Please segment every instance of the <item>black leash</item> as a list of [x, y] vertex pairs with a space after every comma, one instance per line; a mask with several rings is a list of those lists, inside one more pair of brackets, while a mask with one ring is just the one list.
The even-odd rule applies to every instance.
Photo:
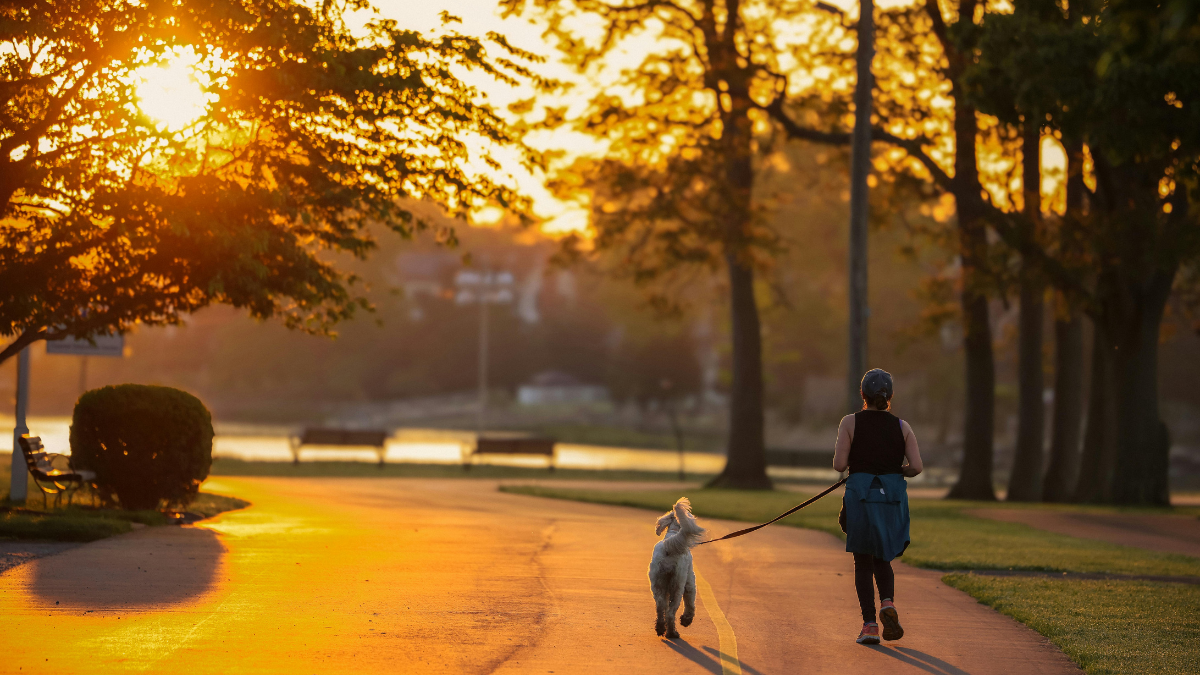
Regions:
[[848, 478], [843, 478], [820, 493], [797, 506], [778, 516], [770, 521], [748, 528], [731, 533], [719, 538], [701, 542], [696, 545], [701, 545], [716, 542], [741, 536], [750, 533], [774, 523], [810, 505], [846, 483]]

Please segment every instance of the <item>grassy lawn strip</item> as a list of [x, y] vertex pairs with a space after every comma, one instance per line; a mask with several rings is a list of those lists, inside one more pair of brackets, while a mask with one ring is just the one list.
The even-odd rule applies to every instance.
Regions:
[[[139, 511], [129, 511], [118, 509], [105, 509], [74, 505], [43, 512], [28, 508], [14, 509], [0, 513], [0, 539], [43, 540], [81, 542], [88, 542], [131, 531], [135, 523], [150, 526], [166, 525], [170, 522], [167, 516], [160, 512], [151, 510]], [[250, 504], [246, 501], [230, 497], [201, 492], [186, 510], [207, 517], [211, 517], [225, 511], [243, 508]], [[30, 500], [29, 505], [41, 506]]]
[[224, 512], [241, 509], [250, 506], [250, 502], [232, 497], [204, 492], [200, 492], [188, 507], [186, 511], [198, 514], [209, 518]]
[[0, 539], [41, 540], [76, 542], [88, 542], [131, 531], [133, 520], [114, 517], [98, 517], [73, 509], [52, 511], [48, 513], [9, 512], [0, 514]]
[[[1200, 576], [1200, 560], [1188, 556], [1156, 552], [1046, 532], [1025, 525], [988, 520], [963, 514], [963, 508], [979, 508], [976, 502], [911, 499], [911, 544], [902, 561], [925, 568], [952, 570], [973, 569], [1001, 569], [1183, 576]], [[698, 517], [755, 522], [767, 521], [810, 496], [799, 493], [723, 490], [609, 491], [530, 486], [504, 486], [504, 491], [528, 495], [643, 508], [665, 512], [676, 499], [687, 494]], [[821, 530], [842, 537], [836, 518], [841, 499], [834, 493], [779, 523]], [[724, 534], [724, 529], [713, 527], [713, 535]]]
[[[43, 511], [41, 494], [31, 481], [28, 485], [27, 498], [24, 507], [10, 508], [5, 499], [9, 493], [10, 475], [9, 455], [2, 455], [0, 459], [0, 516], [0, 539], [40, 540], [88, 542], [131, 531], [134, 523], [150, 526], [167, 525], [169, 518], [158, 511], [129, 511], [118, 509], [101, 509], [88, 506], [88, 498], [76, 495], [76, 500], [85, 503], [55, 508], [53, 497], [48, 502], [48, 510]], [[227, 511], [243, 508], [250, 504], [246, 501], [230, 497], [201, 492], [186, 510], [208, 517]]]
[[1200, 626], [1194, 619], [1200, 611], [1200, 586], [1130, 581], [1071, 581], [1040, 578], [1000, 578], [950, 573], [942, 579], [949, 585], [964, 591], [981, 602], [1029, 626], [1051, 640], [1091, 675], [1146, 673], [1169, 675], [1193, 673], [1200, 658]]

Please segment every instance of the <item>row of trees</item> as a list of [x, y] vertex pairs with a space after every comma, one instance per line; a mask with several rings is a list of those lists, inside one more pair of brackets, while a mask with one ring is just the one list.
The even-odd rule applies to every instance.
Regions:
[[[966, 366], [966, 405], [963, 466], [952, 497], [992, 500], [995, 371], [989, 301], [1013, 293], [1021, 300], [1021, 424], [1009, 494], [1016, 499], [1078, 499], [1144, 503], [1167, 502], [1167, 444], [1157, 405], [1156, 346], [1166, 301], [1181, 270], [1191, 270], [1200, 252], [1196, 205], [1200, 78], [1195, 44], [1200, 26], [1192, 3], [1072, 2], [1021, 0], [1003, 14], [976, 0], [949, 4], [929, 1], [879, 13], [874, 126], [877, 176], [913, 199], [953, 200], [952, 228], [932, 234], [958, 254], [957, 292]], [[761, 351], [754, 276], [766, 270], [779, 242], [755, 209], [755, 176], [764, 155], [784, 139], [848, 146], [854, 22], [821, 2], [778, 0], [505, 0], [509, 12], [534, 12], [547, 21], [548, 34], [580, 72], [597, 73], [607, 56], [654, 42], [638, 65], [624, 70], [573, 123], [608, 142], [608, 153], [561, 172], [560, 188], [592, 190], [597, 248], [619, 251], [619, 272], [669, 295], [694, 275], [725, 267], [731, 308], [733, 380], [728, 465], [715, 483], [743, 487], [769, 486], [763, 463]], [[1057, 345], [1053, 447], [1048, 476], [1042, 480], [1042, 320], [1046, 291], [1054, 292]], [[1061, 140], [1069, 155], [1064, 213], [1049, 218], [1040, 193], [1039, 145], [1048, 133]], [[1082, 399], [1082, 317], [1091, 318], [1097, 335], [1082, 472], [1076, 480]], [[581, 17], [601, 22], [598, 36], [580, 33]]]
[[[658, 307], [672, 310], [694, 280], [723, 268], [731, 310], [732, 372], [728, 465], [716, 484], [765, 488], [762, 335], [756, 291], [783, 243], [766, 222], [756, 179], [772, 149], [789, 140], [848, 146], [853, 86], [854, 20], [816, 0], [501, 0], [506, 12], [537, 14], [566, 61], [588, 75], [603, 71], [615, 53], [641, 50], [645, 57], [604, 86], [578, 117], [549, 109], [540, 124], [511, 126], [454, 73], [469, 70], [552, 88], [526, 66], [537, 60], [493, 34], [486, 42], [447, 30], [432, 38], [378, 19], [357, 36], [344, 23], [346, 13], [367, 8], [364, 0], [307, 4], [274, 0], [1, 2], [0, 173], [0, 333], [11, 338], [0, 363], [36, 340], [126, 331], [136, 323], [169, 324], [210, 303], [225, 303], [317, 333], [369, 306], [349, 275], [328, 261], [327, 250], [364, 256], [374, 245], [367, 225], [380, 222], [405, 236], [424, 225], [405, 199], [429, 200], [458, 216], [485, 204], [523, 212], [527, 201], [475, 165], [497, 165], [482, 147], [515, 146], [532, 166], [540, 159], [522, 144], [521, 129], [570, 124], [603, 140], [608, 152], [555, 173], [556, 188], [593, 194], [594, 245], [618, 272], [648, 286]], [[1167, 443], [1159, 416], [1155, 371], [1158, 328], [1177, 277], [1193, 275], [1200, 250], [1196, 211], [1200, 24], [1194, 3], [1178, 0], [1150, 7], [1133, 0], [1019, 0], [1004, 14], [977, 0], [924, 2], [878, 13], [874, 128], [876, 177], [889, 197], [954, 203], [950, 226], [926, 231], [957, 254], [957, 275], [930, 286], [956, 292], [966, 364], [965, 454], [954, 497], [993, 499], [994, 364], [989, 302], [1013, 293], [1021, 300], [1021, 430], [1010, 496], [1165, 502]], [[185, 49], [197, 54], [210, 100], [207, 113], [183, 130], [169, 129], [137, 108], [137, 69], [176, 57]], [[1056, 308], [1056, 401], [1053, 452], [1047, 477], [1041, 477], [1041, 323], [1047, 291]], [[1068, 157], [1066, 197], [1059, 215], [1041, 201], [1038, 149], [1047, 133], [1061, 140]], [[1084, 316], [1096, 327], [1083, 462], [1077, 462]]]

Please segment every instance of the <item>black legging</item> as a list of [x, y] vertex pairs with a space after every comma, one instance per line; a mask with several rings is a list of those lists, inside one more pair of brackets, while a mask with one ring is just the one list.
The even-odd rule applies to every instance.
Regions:
[[[894, 599], [894, 576], [890, 561], [886, 561], [868, 554], [854, 553], [855, 585], [860, 604], [864, 623], [872, 623], [876, 621], [876, 609], [874, 599], [875, 586], [877, 583], [880, 599]], [[874, 576], [875, 584], [871, 583]]]

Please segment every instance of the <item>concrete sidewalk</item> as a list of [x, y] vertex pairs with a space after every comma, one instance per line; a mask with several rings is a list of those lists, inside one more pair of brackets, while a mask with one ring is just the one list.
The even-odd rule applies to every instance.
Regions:
[[[939, 574], [897, 566], [897, 600], [908, 635], [902, 641], [871, 649], [853, 644], [859, 623], [848, 556], [833, 536], [785, 527], [696, 550], [697, 568], [707, 588], [697, 620], [678, 642], [663, 641], [653, 633], [653, 606], [645, 574], [654, 541], [654, 514], [640, 510], [548, 500], [496, 492], [494, 482], [470, 480], [221, 478], [205, 488], [249, 499], [255, 505], [197, 527], [149, 528], [26, 563], [0, 575], [0, 612], [9, 624], [0, 638], [0, 672], [361, 673], [365, 672], [524, 673], [870, 673], [1079, 673], [1057, 649], [1031, 631], [941, 584]], [[716, 535], [739, 525], [704, 521]]]

